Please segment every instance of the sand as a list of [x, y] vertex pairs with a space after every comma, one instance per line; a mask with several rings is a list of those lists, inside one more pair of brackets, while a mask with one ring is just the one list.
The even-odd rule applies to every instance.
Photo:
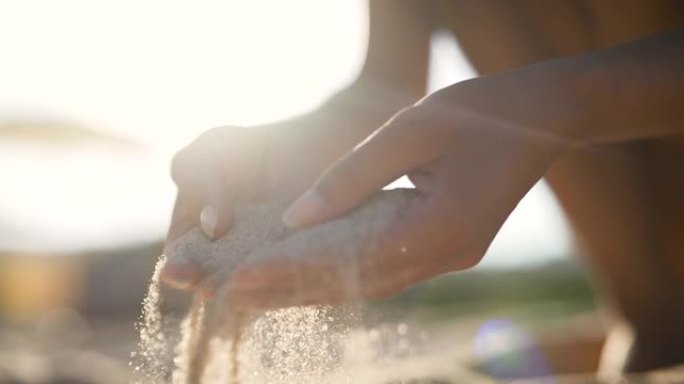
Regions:
[[[277, 257], [300, 257], [304, 250], [319, 249], [332, 249], [334, 254], [338, 255], [343, 263], [338, 267], [355, 272], [355, 259], [369, 248], [375, 246], [390, 224], [401, 219], [409, 204], [418, 197], [413, 189], [396, 189], [389, 191], [384, 191], [360, 208], [348, 215], [321, 225], [294, 232], [288, 229], [281, 221], [281, 216], [286, 206], [279, 203], [269, 203], [238, 207], [235, 212], [234, 225], [226, 236], [214, 242], [205, 237], [199, 228], [194, 228], [167, 246], [164, 252], [166, 258], [171, 262], [192, 261], [199, 265], [207, 284], [216, 287], [222, 286], [238, 266], [247, 259], [267, 258], [277, 251]], [[353, 286], [353, 280], [346, 283]]]
[[237, 266], [256, 250], [283, 238], [292, 232], [280, 221], [280, 215], [285, 208], [285, 204], [273, 203], [267, 203], [236, 208], [233, 227], [227, 235], [215, 241], [210, 241], [197, 226], [165, 247], [164, 254], [167, 260], [172, 262], [189, 261], [195, 262], [200, 268], [207, 284], [215, 286], [219, 286], [228, 279]]
[[[255, 319], [236, 314], [224, 305], [223, 292], [219, 289], [216, 299], [205, 303], [198, 294], [194, 299], [188, 314], [181, 327], [181, 340], [176, 348], [175, 367], [171, 376], [173, 383], [229, 382], [236, 384], [245, 380], [246, 372], [250, 372], [250, 382], [285, 383], [296, 377], [299, 383], [319, 383], [333, 371], [340, 367], [344, 348], [343, 342], [347, 339], [354, 315], [351, 311], [325, 307], [291, 308], [269, 312]], [[359, 209], [344, 217], [318, 226], [295, 232], [284, 226], [280, 220], [285, 204], [271, 203], [245, 206], [236, 208], [233, 228], [224, 238], [211, 242], [198, 228], [194, 228], [167, 246], [150, 286], [150, 293], [146, 299], [141, 334], [144, 363], [142, 369], [150, 382], [166, 381], [169, 376], [168, 368], [154, 359], [155, 354], [163, 354], [165, 338], [162, 332], [158, 280], [158, 271], [165, 261], [192, 261], [198, 264], [208, 285], [215, 287], [222, 287], [240, 264], [251, 258], [268, 257], [277, 250], [279, 257], [299, 257], [304, 249], [322, 249], [334, 245], [335, 260], [339, 260], [339, 268], [350, 291], [357, 289], [358, 263], [357, 257], [374, 244], [365, 240], [378, 238], [393, 221], [401, 219], [401, 215], [416, 197], [414, 190], [384, 191]], [[251, 363], [245, 363], [251, 353]]]
[[[395, 190], [381, 193], [362, 208], [343, 218], [312, 228], [296, 232], [290, 231], [279, 221], [285, 204], [271, 203], [237, 208], [234, 226], [227, 236], [212, 243], [197, 229], [192, 230], [167, 247], [152, 278], [140, 325], [141, 342], [137, 369], [142, 372], [140, 383], [173, 383], [177, 384], [218, 383], [240, 384], [317, 383], [341, 384], [346, 383], [437, 383], [464, 382], [476, 384], [494, 383], [494, 380], [455, 363], [463, 360], [454, 346], [431, 351], [415, 347], [405, 324], [386, 332], [359, 327], [355, 307], [296, 307], [269, 312], [257, 318], [226, 316], [232, 312], [223, 305], [220, 292], [216, 300], [206, 302], [196, 294], [181, 327], [181, 339], [174, 349], [173, 364], [167, 355], [172, 338], [165, 334], [165, 320], [161, 313], [163, 298], [159, 290], [159, 272], [166, 260], [192, 260], [197, 262], [209, 282], [219, 287], [225, 283], [240, 264], [253, 258], [267, 257], [275, 252], [282, 257], [298, 257], [302, 250], [337, 244], [332, 255], [340, 260], [340, 267], [346, 275], [350, 291], [355, 288], [359, 262], [356, 257], [377, 243], [365, 240], [382, 238], [383, 233], [392, 222], [402, 219], [403, 212], [416, 200], [415, 192], [408, 190]], [[681, 371], [630, 377], [635, 383], [674, 383], [681, 379]], [[558, 377], [519, 382], [532, 383], [601, 383], [590, 376]]]
[[135, 370], [141, 375], [141, 379], [145, 382], [159, 382], [169, 374], [167, 350], [167, 342], [164, 330], [165, 326], [161, 308], [162, 302], [162, 297], [160, 289], [160, 276], [162, 268], [165, 262], [164, 256], [162, 256], [156, 265], [148, 288], [148, 292], [143, 301], [142, 305], [143, 311], [140, 319], [136, 324], [136, 328], [139, 333], [139, 339], [138, 352], [133, 353], [130, 365], [135, 366]]

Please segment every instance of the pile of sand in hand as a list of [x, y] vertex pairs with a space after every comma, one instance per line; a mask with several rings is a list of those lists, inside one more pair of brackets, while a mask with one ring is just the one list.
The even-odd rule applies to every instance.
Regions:
[[[292, 308], [268, 312], [256, 319], [244, 319], [226, 307], [221, 289], [214, 300], [205, 303], [197, 294], [181, 327], [182, 338], [176, 349], [175, 366], [172, 370], [164, 366], [163, 351], [167, 349], [160, 311], [159, 272], [164, 261], [162, 257], [150, 285], [150, 290], [144, 304], [141, 332], [141, 367], [147, 381], [183, 383], [269, 383], [291, 382], [294, 376], [298, 383], [321, 382], [325, 373], [335, 369], [341, 358], [342, 348], [338, 345], [347, 328], [342, 324], [352, 317], [341, 310], [325, 307]], [[391, 223], [397, 220], [416, 196], [412, 189], [383, 191], [359, 209], [340, 219], [292, 233], [280, 221], [285, 205], [272, 203], [245, 206], [236, 208], [234, 224], [227, 236], [213, 242], [208, 240], [197, 227], [166, 246], [164, 253], [166, 260], [183, 261], [192, 260], [199, 265], [207, 282], [213, 286], [221, 286], [242, 262], [251, 258], [263, 257], [276, 249], [281, 257], [297, 257], [302, 249], [335, 244], [334, 251], [339, 253], [340, 269], [351, 292], [356, 288], [357, 264], [355, 256], [361, 254], [364, 246], [373, 245], [367, 240], [377, 238]]]

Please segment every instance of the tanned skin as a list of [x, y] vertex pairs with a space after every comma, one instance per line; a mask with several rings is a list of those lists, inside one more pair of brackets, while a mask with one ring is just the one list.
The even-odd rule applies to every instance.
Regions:
[[[392, 241], [361, 257], [368, 267], [360, 273], [363, 297], [384, 297], [442, 273], [469, 268], [477, 264], [510, 212], [534, 183], [544, 176], [553, 187], [586, 250], [606, 298], [635, 331], [631, 352], [620, 368], [629, 371], [643, 371], [684, 362], [684, 134], [684, 3], [673, 0], [371, 0], [369, 45], [366, 63], [358, 79], [313, 113], [282, 123], [247, 129], [224, 127], [207, 132], [176, 155], [172, 171], [179, 192], [169, 236], [171, 240], [199, 223], [201, 210], [209, 204], [217, 209], [216, 220], [207, 233], [215, 239], [229, 231], [234, 205], [277, 198], [295, 201], [282, 219], [293, 228], [310, 226], [344, 215], [400, 175], [409, 175], [423, 199], [387, 235]], [[236, 306], [250, 311], [302, 304], [335, 303], [351, 299], [342, 281], [319, 278], [332, 275], [324, 250], [316, 249], [296, 260], [263, 259], [244, 265], [229, 284]], [[452, 31], [481, 77], [453, 85], [424, 97], [430, 35], [441, 28]], [[167, 265], [163, 280], [182, 289], [215, 289], [204, 286], [196, 265]]]

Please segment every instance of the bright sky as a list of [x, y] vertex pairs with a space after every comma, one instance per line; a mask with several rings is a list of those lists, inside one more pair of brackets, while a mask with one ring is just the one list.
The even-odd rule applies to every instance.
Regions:
[[[137, 140], [144, 145], [137, 149], [99, 144], [59, 147], [0, 139], [0, 247], [37, 250], [71, 249], [118, 244], [161, 237], [167, 224], [174, 191], [168, 177], [168, 162], [172, 153], [205, 129], [224, 124], [249, 125], [273, 121], [313, 108], [322, 99], [353, 79], [362, 62], [367, 31], [364, 0], [329, 2], [314, 0], [223, 0], [209, 1], [129, 0], [0, 0], [0, 120], [31, 116], [59, 117]], [[488, 265], [514, 264], [567, 252], [570, 246], [566, 225], [548, 189], [541, 185], [523, 202], [493, 247]], [[433, 42], [434, 54], [430, 86], [433, 90], [474, 75], [449, 36], [437, 36]]]

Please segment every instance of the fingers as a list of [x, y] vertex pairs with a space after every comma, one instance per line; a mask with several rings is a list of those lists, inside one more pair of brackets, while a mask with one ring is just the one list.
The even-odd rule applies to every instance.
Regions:
[[382, 273], [355, 272], [359, 277], [349, 278], [349, 269], [338, 265], [329, 264], [308, 268], [295, 262], [290, 265], [276, 269], [269, 265], [255, 264], [237, 272], [233, 279], [229, 281], [226, 288], [236, 308], [242, 311], [253, 313], [292, 306], [313, 305], [332, 305], [364, 299], [373, 299], [389, 297], [425, 279], [435, 275], [434, 270], [428, 265], [405, 263], [401, 265], [386, 265]]
[[167, 244], [184, 234], [197, 225], [198, 217], [196, 213], [197, 211], [197, 202], [190, 198], [186, 195], [178, 193], [174, 206], [172, 214], [171, 221], [167, 234], [166, 240]]
[[[198, 285], [201, 279], [201, 275], [198, 266], [185, 262], [167, 259], [161, 272], [160, 278], [164, 283], [177, 289], [186, 290], [192, 289]], [[195, 213], [194, 202], [183, 195], [179, 194], [176, 199], [172, 215], [171, 224], [168, 231], [166, 242], [167, 245], [175, 240], [184, 234], [196, 225], [197, 219]]]
[[316, 182], [314, 186], [298, 198], [284, 213], [283, 220], [286, 225], [296, 228], [305, 227], [341, 216], [356, 207], [387, 184], [440, 156], [442, 149], [447, 143], [444, 128], [432, 124], [419, 106], [402, 111], [355, 149], [335, 164]]
[[325, 265], [309, 266], [304, 263], [293, 261], [287, 263], [280, 263], [276, 269], [271, 263], [256, 263], [237, 271], [235, 276], [228, 283], [226, 288], [233, 299], [233, 303], [242, 311], [255, 312], [300, 305], [315, 305], [335, 304], [359, 297], [350, 293], [356, 289], [349, 286], [350, 281], [344, 278], [345, 273], [340, 267], [329, 264]]
[[[209, 238], [215, 239], [228, 231], [233, 216], [232, 209], [224, 209], [223, 213], [219, 213], [214, 205], [206, 205], [198, 215], [199, 204], [197, 199], [190, 199], [179, 194], [175, 205], [170, 226], [167, 237], [167, 244], [177, 240], [181, 236], [198, 225]], [[198, 265], [191, 261], [167, 259], [161, 274], [162, 281], [168, 285], [181, 290], [194, 290], [201, 282], [202, 278], [201, 271]]]
[[[236, 304], [250, 311], [271, 309], [296, 305], [323, 304], [335, 304], [361, 299], [386, 298], [427, 279], [447, 272], [469, 268], [477, 264], [486, 249], [473, 248], [471, 229], [462, 222], [462, 209], [456, 204], [450, 202], [450, 196], [438, 193], [427, 195], [416, 193], [410, 202], [380, 221], [365, 216], [367, 205], [350, 215], [324, 224], [301, 230], [297, 234], [270, 247], [269, 252], [248, 260], [232, 277], [226, 286], [231, 295], [237, 298]], [[369, 203], [369, 207], [394, 192], [383, 192]], [[355, 228], [351, 234], [345, 235], [349, 228]]]
[[234, 215], [233, 208], [234, 197], [228, 190], [224, 190], [223, 198], [218, 197], [210, 199], [206, 205], [202, 209], [199, 214], [200, 227], [206, 236], [213, 240], [223, 237], [229, 230], [232, 224]]
[[[413, 284], [451, 269], [453, 265], [443, 258], [449, 253], [449, 247], [457, 242], [442, 233], [438, 233], [434, 223], [443, 224], [446, 219], [435, 216], [444, 214], [433, 204], [427, 204], [416, 193], [407, 204], [381, 218], [368, 217], [366, 207], [352, 215], [318, 226], [302, 230], [295, 235], [269, 247], [268, 251], [256, 255], [239, 269], [228, 282], [227, 289], [239, 300], [235, 301], [249, 310], [264, 310], [295, 305], [320, 304], [332, 304], [367, 298], [380, 298], [395, 294]], [[378, 199], [387, 198], [385, 191]], [[373, 200], [369, 206], [379, 201]]]
[[226, 234], [232, 223], [234, 202], [239, 189], [245, 181], [241, 169], [250, 166], [244, 159], [238, 160], [243, 155], [233, 150], [225, 141], [239, 139], [235, 137], [228, 137], [224, 132], [227, 128], [218, 128], [207, 132], [190, 145], [179, 152], [174, 158], [172, 166], [172, 176], [181, 194], [185, 197], [184, 202], [187, 206], [183, 207], [208, 237], [215, 240]]
[[[175, 204], [167, 237], [167, 243], [174, 241], [194, 227], [199, 226], [208, 238], [215, 239], [222, 237], [229, 231], [233, 218], [233, 210], [238, 194], [254, 182], [253, 176], [257, 170], [259, 151], [255, 150], [256, 144], [253, 133], [247, 134], [245, 130], [232, 127], [222, 127], [206, 132], [174, 157], [172, 165], [172, 177], [178, 188], [178, 196]], [[194, 289], [200, 284], [202, 277], [198, 266], [190, 263], [168, 260], [160, 276], [165, 283], [179, 289]]]
[[247, 276], [257, 273], [262, 276], [258, 278], [269, 282], [265, 285], [248, 283], [253, 288], [233, 283], [232, 279], [226, 288], [234, 304], [239, 310], [252, 313], [293, 306], [334, 304], [346, 301], [351, 297], [340, 276], [339, 269], [329, 265], [308, 270], [295, 263], [278, 271], [262, 265], [253, 265], [246, 269], [238, 272], [236, 278], [245, 281], [241, 276]]
[[160, 278], [166, 284], [180, 290], [192, 290], [200, 284], [201, 280], [201, 272], [199, 268], [195, 263], [189, 262], [183, 262], [169, 263], [167, 262], [162, 270]]
[[239, 305], [247, 311], [272, 309], [296, 305], [319, 304], [328, 304], [344, 301], [352, 297], [358, 297], [354, 293], [358, 291], [356, 282], [357, 266], [353, 259], [344, 251], [347, 238], [335, 240], [314, 229], [310, 229], [296, 234], [259, 251], [253, 255], [238, 269], [227, 283], [227, 289], [235, 299], [235, 305]]

